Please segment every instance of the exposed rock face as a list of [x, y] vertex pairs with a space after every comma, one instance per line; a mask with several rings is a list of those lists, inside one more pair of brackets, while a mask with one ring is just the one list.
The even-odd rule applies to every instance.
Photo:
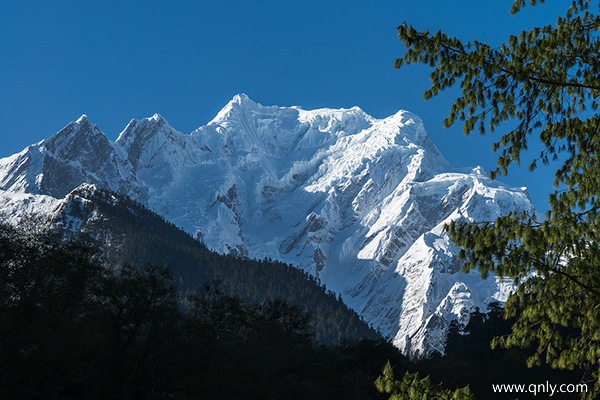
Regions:
[[[461, 274], [456, 250], [442, 229], [451, 219], [490, 220], [514, 210], [534, 211], [526, 192], [490, 180], [479, 171], [451, 167], [429, 139], [419, 118], [405, 110], [384, 119], [375, 119], [358, 108], [305, 110], [295, 107], [264, 107], [239, 94], [208, 124], [187, 135], [177, 132], [159, 115], [139, 121], [133, 119], [113, 144], [84, 116], [50, 138], [0, 161], [0, 188], [26, 199], [28, 193], [61, 198], [84, 182], [131, 197], [152, 209], [217, 251], [259, 258], [268, 257], [289, 262], [312, 273], [407, 354], [420, 357], [443, 351], [447, 327], [452, 319], [467, 321], [469, 312], [478, 307], [484, 311], [488, 301], [503, 300], [511, 286], [493, 277], [482, 281], [476, 272]], [[4, 216], [19, 214], [19, 201], [0, 198]]]

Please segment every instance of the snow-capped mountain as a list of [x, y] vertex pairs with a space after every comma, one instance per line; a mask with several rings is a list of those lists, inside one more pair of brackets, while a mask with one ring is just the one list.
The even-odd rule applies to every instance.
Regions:
[[385, 119], [372, 118], [359, 108], [306, 110], [296, 107], [265, 107], [242, 95], [235, 96], [211, 122], [186, 135], [175, 130], [158, 114], [144, 120], [132, 120], [113, 144], [85, 116], [70, 124], [55, 135], [0, 161], [0, 204], [6, 217], [19, 214], [20, 204], [44, 204], [48, 210], [54, 198], [61, 198], [84, 182], [134, 198], [217, 251], [258, 258], [269, 257], [291, 263], [316, 275], [327, 288], [341, 294], [346, 303], [404, 352], [416, 358], [443, 351], [446, 330], [452, 318], [465, 322], [476, 306], [483, 310], [491, 300], [504, 300], [511, 285], [493, 277], [483, 281], [476, 272], [461, 274], [456, 250], [442, 228], [453, 219], [490, 220], [514, 210], [534, 212], [526, 192], [488, 179], [480, 169], [457, 169], [448, 163], [429, 139], [419, 117], [403, 110]]

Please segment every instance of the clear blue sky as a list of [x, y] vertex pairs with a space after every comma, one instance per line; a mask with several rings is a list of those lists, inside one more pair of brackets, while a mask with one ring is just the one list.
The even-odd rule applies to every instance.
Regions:
[[[460, 125], [445, 130], [440, 124], [450, 108], [451, 93], [426, 102], [421, 97], [427, 87], [429, 68], [414, 65], [395, 72], [393, 60], [404, 51], [396, 36], [396, 27], [405, 20], [420, 28], [434, 30], [442, 29], [461, 38], [500, 43], [510, 34], [535, 25], [553, 23], [569, 2], [554, 0], [511, 17], [508, 11], [512, 0], [405, 0], [388, 1], [356, 0], [253, 1], [233, 0], [207, 1], [60, 1], [1, 0], [0, 8], [0, 157], [7, 156], [54, 133], [85, 112], [113, 141], [131, 118], [143, 118], [159, 112], [178, 130], [187, 133], [211, 120], [233, 95], [243, 92], [262, 105], [298, 106], [305, 108], [359, 106], [374, 117], [384, 117], [402, 109], [414, 112], [423, 119], [433, 141], [454, 165], [494, 168], [495, 158], [489, 149], [493, 140], [476, 136], [465, 138]], [[516, 186], [527, 186], [537, 208], [546, 210], [545, 200], [551, 188], [552, 170], [548, 168], [532, 175], [523, 168], [510, 170], [510, 175], [502, 180]]]

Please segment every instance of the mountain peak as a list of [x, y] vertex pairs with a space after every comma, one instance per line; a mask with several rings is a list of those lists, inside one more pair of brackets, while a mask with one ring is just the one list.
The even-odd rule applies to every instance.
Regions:
[[237, 94], [232, 98], [231, 102], [237, 103], [238, 104], [242, 104], [246, 102], [248, 102], [255, 103], [244, 93], [239, 93], [241, 94]]
[[105, 136], [96, 125], [90, 122], [87, 115], [84, 114], [75, 121], [70, 123], [58, 132], [45, 141], [44, 144], [46, 148], [54, 152], [58, 152], [67, 147], [71, 148], [86, 147], [91, 143], [108, 141]]
[[132, 119], [126, 127], [120, 134], [115, 143], [115, 147], [121, 154], [123, 158], [128, 160], [131, 165], [135, 168], [139, 167], [140, 163], [145, 165], [150, 162], [156, 154], [167, 152], [165, 147], [179, 141], [183, 135], [170, 126], [166, 119], [156, 112], [152, 117], [145, 118], [140, 120]]
[[263, 106], [257, 103], [252, 100], [244, 93], [240, 93], [235, 95], [218, 113], [208, 125], [215, 124], [219, 124], [232, 118], [231, 117], [252, 109], [262, 108]]
[[86, 114], [82, 114], [75, 122], [76, 124], [80, 124], [89, 123], [89, 120], [87, 115]]
[[125, 145], [134, 140], [136, 136], [140, 134], [140, 132], [144, 132], [144, 140], [147, 140], [152, 137], [161, 130], [161, 128], [165, 127], [169, 129], [173, 129], [165, 118], [156, 112], [154, 115], [140, 120], [136, 119], [132, 119], [125, 128], [119, 135], [116, 142], [121, 145]]
[[146, 118], [147, 121], [160, 122], [166, 122], [166, 119], [159, 114], [157, 113], [155, 113], [152, 117]]
[[231, 108], [240, 109], [238, 108], [245, 109], [253, 109], [257, 107], [263, 107], [262, 105], [249, 98], [249, 96], [244, 93], [239, 93], [234, 96], [228, 103], [224, 108], [225, 109]]

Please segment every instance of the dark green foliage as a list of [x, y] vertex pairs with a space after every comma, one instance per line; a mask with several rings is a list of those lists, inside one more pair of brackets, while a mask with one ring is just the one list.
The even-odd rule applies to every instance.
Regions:
[[[514, 320], [507, 320], [502, 317], [502, 310], [497, 303], [492, 303], [486, 315], [478, 311], [472, 314], [469, 322], [466, 327], [461, 326], [455, 322], [451, 323], [446, 346], [446, 354], [442, 357], [438, 356], [428, 360], [422, 360], [417, 365], [418, 370], [430, 375], [434, 381], [442, 381], [449, 387], [460, 387], [468, 385], [477, 399], [506, 399], [507, 393], [494, 393], [492, 384], [542, 384], [548, 381], [553, 384], [575, 384], [586, 380], [583, 371], [565, 371], [555, 370], [546, 365], [531, 368], [527, 367], [525, 362], [532, 351], [514, 348], [505, 349], [501, 348], [491, 349], [490, 341], [497, 336], [501, 337], [509, 334]], [[561, 399], [573, 399], [574, 395], [562, 395], [555, 393], [552, 398]]]
[[[557, 173], [557, 182], [564, 183], [577, 171], [576, 165], [586, 165], [593, 160], [583, 160], [581, 151], [588, 150], [598, 128], [598, 118], [592, 114], [584, 114], [587, 109], [595, 111], [599, 108], [595, 100], [600, 86], [597, 72], [600, 43], [596, 35], [600, 21], [598, 16], [587, 11], [589, 1], [574, 1], [565, 17], [558, 19], [555, 26], [549, 25], [510, 36], [505, 44], [495, 47], [480, 42], [464, 43], [441, 32], [433, 34], [418, 31], [406, 23], [398, 27], [399, 38], [408, 46], [405, 55], [396, 61], [397, 69], [404, 63], [422, 62], [435, 67], [431, 75], [432, 86], [424, 95], [429, 98], [459, 82], [463, 95], [456, 100], [446, 121], [446, 126], [462, 119], [466, 135], [476, 130], [481, 133], [492, 132], [505, 121], [515, 118], [519, 123], [516, 128], [503, 135], [495, 145], [494, 150], [503, 149], [494, 175], [499, 172], [505, 173], [512, 162], [520, 162], [521, 151], [527, 148], [527, 140], [535, 133], [547, 148], [532, 164], [533, 169], [537, 161], [546, 163], [560, 152], [568, 153], [570, 158]], [[515, 10], [523, 6], [524, 1], [517, 1]]]
[[379, 398], [373, 384], [378, 365], [391, 356], [399, 365], [407, 362], [389, 343], [364, 341], [345, 346], [329, 347], [314, 344], [310, 319], [305, 311], [282, 300], [267, 300], [260, 304], [250, 304], [219, 290], [218, 285], [207, 285], [182, 297], [169, 270], [150, 266], [102, 266], [91, 260], [92, 252], [80, 245], [47, 239], [23, 238], [10, 229], [0, 227], [0, 398], [23, 399], [371, 399]]
[[406, 372], [401, 381], [396, 381], [392, 367], [388, 360], [382, 370], [382, 374], [376, 380], [375, 385], [380, 393], [390, 394], [389, 400], [433, 400], [437, 399], [442, 400], [475, 400], [468, 387], [461, 388], [454, 390], [443, 389], [440, 385], [432, 385], [430, 381], [429, 377], [422, 378], [416, 373], [412, 373]]
[[20, 237], [9, 229], [0, 227], [0, 291], [2, 298], [0, 313], [0, 398], [23, 399], [277, 399], [386, 399], [389, 395], [377, 393], [374, 383], [381, 366], [388, 360], [401, 372], [420, 370], [431, 375], [431, 382], [443, 382], [446, 389], [410, 374], [405, 376], [405, 384], [425, 393], [454, 395], [459, 387], [471, 384], [486, 398], [490, 374], [502, 382], [520, 382], [512, 379], [521, 372], [513, 365], [525, 359], [525, 355], [511, 350], [490, 350], [488, 344], [492, 335], [505, 332], [511, 322], [499, 319], [499, 309], [494, 309], [490, 316], [474, 315], [467, 329], [470, 337], [452, 331], [448, 344], [448, 356], [413, 365], [390, 344], [382, 341], [359, 341], [337, 346], [324, 346], [315, 343], [311, 319], [305, 311], [282, 300], [268, 300], [261, 303], [249, 303], [229, 294], [217, 283], [206, 284], [184, 296], [176, 290], [172, 274], [164, 268], [123, 266], [108, 268], [89, 260], [95, 253], [79, 245]]
[[[399, 37], [407, 49], [403, 57], [397, 60], [396, 68], [405, 63], [425, 63], [432, 66], [431, 87], [424, 95], [428, 98], [458, 83], [462, 92], [451, 108], [446, 125], [462, 120], [466, 135], [472, 132], [491, 133], [501, 126], [506, 128], [492, 150], [500, 151], [493, 177], [500, 173], [506, 174], [511, 163], [520, 164], [522, 153], [538, 137], [544, 150], [530, 162], [530, 169], [535, 169], [538, 163], [556, 165], [555, 190], [549, 197], [550, 209], [542, 222], [536, 216], [517, 213], [479, 224], [453, 223], [447, 228], [453, 239], [463, 250], [461, 255], [467, 259], [466, 269], [478, 267], [484, 277], [490, 272], [511, 277], [521, 284], [505, 305], [506, 316], [515, 318], [510, 335], [494, 340], [496, 346], [535, 347], [535, 352], [527, 361], [530, 366], [546, 363], [555, 368], [589, 370], [595, 378], [596, 391], [600, 391], [600, 122], [597, 99], [600, 94], [600, 18], [598, 4], [584, 0], [576, 0], [565, 4], [565, 15], [557, 19], [556, 24], [540, 27], [511, 36], [501, 46], [495, 47], [479, 42], [465, 43], [442, 32], [419, 31], [406, 23], [398, 28]], [[544, 1], [516, 0], [511, 12], [517, 12], [528, 3], [533, 6]]]
[[3, 295], [0, 307], [0, 397], [13, 399], [92, 398], [130, 398], [147, 385], [158, 357], [168, 346], [167, 341], [177, 327], [177, 296], [168, 271], [154, 268], [140, 269], [125, 265], [117, 270], [108, 270], [91, 261], [89, 250], [78, 245], [21, 238], [3, 226], [0, 244], [0, 288]]
[[[407, 362], [391, 346], [378, 342], [362, 341], [347, 347], [330, 347], [313, 345], [309, 334], [307, 314], [283, 301], [269, 301], [259, 306], [244, 304], [239, 299], [222, 294], [212, 286], [189, 299], [190, 332], [200, 335], [203, 339], [189, 342], [186, 356], [182, 361], [185, 370], [195, 371], [195, 374], [186, 374], [177, 394], [183, 398], [194, 398], [219, 399], [239, 398], [258, 399], [367, 399], [378, 398], [372, 383], [375, 378], [369, 362], [373, 350], [383, 345], [385, 357], [395, 353], [399, 362]], [[382, 357], [373, 357], [378, 361]]]

